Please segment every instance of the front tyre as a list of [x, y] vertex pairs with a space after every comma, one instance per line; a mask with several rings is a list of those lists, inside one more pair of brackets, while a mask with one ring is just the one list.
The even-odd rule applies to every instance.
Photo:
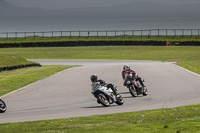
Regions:
[[122, 96], [119, 94], [117, 94], [116, 99], [116, 101], [117, 99], [116, 104], [121, 105], [125, 104], [124, 103]]
[[133, 97], [137, 97], [138, 96], [137, 93], [135, 86], [134, 87], [133, 85], [129, 87], [129, 91], [130, 93]]
[[99, 101], [103, 106], [108, 107], [110, 103], [109, 102], [109, 101], [106, 96], [102, 93], [99, 93], [97, 96], [98, 103]]
[[147, 96], [148, 92], [147, 88], [145, 87], [142, 94], [143, 96]]
[[0, 113], [4, 113], [7, 109], [6, 105], [4, 101], [0, 99]]

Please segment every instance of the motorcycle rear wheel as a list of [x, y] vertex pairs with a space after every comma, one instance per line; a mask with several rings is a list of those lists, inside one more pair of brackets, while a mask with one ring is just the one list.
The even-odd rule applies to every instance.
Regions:
[[134, 97], [135, 97], [139, 96], [137, 94], [136, 88], [134, 86], [130, 86], [129, 89], [130, 94]]
[[102, 93], [101, 93], [97, 95], [97, 98], [98, 100], [103, 106], [108, 107], [110, 104], [108, 98]]
[[4, 101], [0, 99], [0, 113], [4, 113], [7, 109], [6, 105]]

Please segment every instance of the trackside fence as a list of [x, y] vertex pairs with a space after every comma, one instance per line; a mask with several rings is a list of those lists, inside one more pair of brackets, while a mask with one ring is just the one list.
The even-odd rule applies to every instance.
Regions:
[[87, 36], [97, 36], [95, 37], [102, 36], [123, 36], [127, 35], [134, 36], [156, 36], [154, 35], [161, 36], [169, 36], [174, 35], [174, 36], [178, 35], [181, 36], [188, 35], [195, 36], [193, 35], [200, 37], [200, 29], [149, 29], [147, 30], [112, 30], [94, 31], [51, 31], [33, 32], [0, 32], [0, 38], [17, 38], [22, 37], [26, 38], [30, 36], [33, 37], [58, 37], [69, 36], [67, 37], [76, 36], [80, 37]]

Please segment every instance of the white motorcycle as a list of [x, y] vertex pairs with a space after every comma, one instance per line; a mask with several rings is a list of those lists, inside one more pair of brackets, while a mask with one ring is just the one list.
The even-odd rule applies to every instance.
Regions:
[[[98, 82], [94, 82], [92, 85], [92, 89], [91, 93], [93, 94], [96, 99], [97, 97], [97, 103], [101, 104], [106, 107], [107, 107], [111, 104], [115, 103], [119, 105], [122, 105], [124, 103], [123, 99], [121, 95], [117, 93], [118, 94], [114, 94], [113, 90], [112, 89], [107, 87], [104, 85], [102, 85]], [[116, 90], [116, 86], [114, 86], [115, 91]]]
[[4, 113], [7, 109], [5, 102], [1, 99], [0, 100], [0, 113]]

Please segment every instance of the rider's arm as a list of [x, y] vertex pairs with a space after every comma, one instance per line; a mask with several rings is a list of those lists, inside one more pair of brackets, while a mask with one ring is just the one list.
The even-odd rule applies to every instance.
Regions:
[[135, 77], [136, 73], [136, 72], [132, 70], [130, 71]]
[[99, 81], [101, 85], [105, 85], [107, 82], [102, 79], [97, 80]]
[[131, 71], [133, 78], [137, 78], [138, 76], [136, 72], [132, 70]]

